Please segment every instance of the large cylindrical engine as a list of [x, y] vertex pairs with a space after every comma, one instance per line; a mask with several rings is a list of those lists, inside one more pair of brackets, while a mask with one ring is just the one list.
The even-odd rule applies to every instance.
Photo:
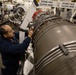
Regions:
[[[36, 21], [35, 25], [34, 38], [34, 63], [35, 69], [34, 67], [35, 75], [76, 75], [76, 25], [71, 23], [72, 22], [65, 21], [60, 18], [56, 17], [58, 16], [53, 16], [43, 15]], [[32, 75], [32, 73], [29, 74]]]

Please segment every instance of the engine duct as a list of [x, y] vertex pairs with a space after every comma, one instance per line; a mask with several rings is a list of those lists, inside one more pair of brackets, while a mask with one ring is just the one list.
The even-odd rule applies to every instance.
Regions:
[[[33, 43], [34, 41], [34, 71], [35, 75], [76, 75], [76, 25], [71, 23], [72, 22], [65, 21], [60, 18], [56, 17], [58, 16], [41, 15], [39, 19], [35, 22], [34, 38], [33, 41], [34, 39]], [[32, 71], [29, 75], [34, 75]]]

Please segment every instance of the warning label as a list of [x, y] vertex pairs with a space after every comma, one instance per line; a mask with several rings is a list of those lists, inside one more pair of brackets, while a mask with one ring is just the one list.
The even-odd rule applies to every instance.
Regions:
[[59, 6], [57, 4], [57, 1], [53, 1], [47, 0], [41, 0], [39, 4], [41, 6], [46, 6], [55, 7]]
[[76, 3], [74, 2], [69, 2], [65, 1], [67, 2], [62, 1], [58, 1], [60, 2], [56, 1], [44, 0], [37, 0], [40, 7], [41, 6], [45, 6], [56, 7], [63, 8], [72, 9], [76, 9]]
[[61, 8], [73, 9], [76, 9], [76, 3], [72, 2], [61, 2], [59, 6]]

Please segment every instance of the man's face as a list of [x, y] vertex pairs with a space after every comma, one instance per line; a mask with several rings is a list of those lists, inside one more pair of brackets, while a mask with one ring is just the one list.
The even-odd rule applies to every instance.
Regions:
[[7, 34], [3, 34], [6, 36], [3, 37], [10, 39], [12, 39], [14, 36], [14, 31], [9, 25], [5, 25], [3, 28], [7, 31]]

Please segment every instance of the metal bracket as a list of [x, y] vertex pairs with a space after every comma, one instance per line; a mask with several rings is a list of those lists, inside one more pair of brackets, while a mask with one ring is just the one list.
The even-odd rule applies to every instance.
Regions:
[[62, 51], [64, 54], [65, 55], [67, 56], [68, 54], [68, 52], [66, 48], [63, 44], [60, 44], [59, 47]]

